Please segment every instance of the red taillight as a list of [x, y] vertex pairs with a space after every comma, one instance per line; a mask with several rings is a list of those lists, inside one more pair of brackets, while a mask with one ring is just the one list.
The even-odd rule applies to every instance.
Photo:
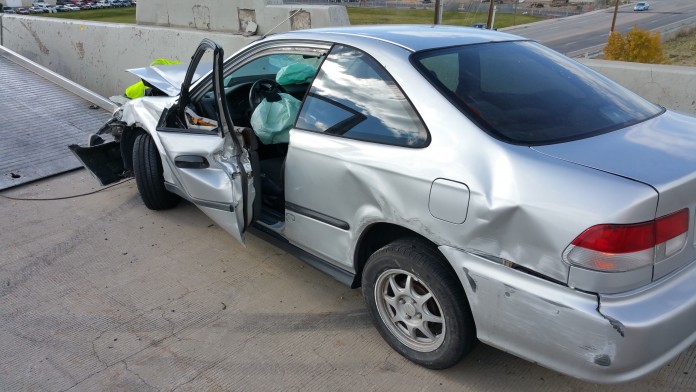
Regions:
[[689, 221], [688, 209], [685, 209], [678, 212], [658, 218], [655, 222], [656, 230], [655, 229], [656, 237], [656, 244], [660, 244], [683, 234], [688, 231], [688, 219]]
[[617, 225], [607, 224], [594, 226], [584, 232], [573, 241], [572, 245], [599, 252], [608, 253], [630, 253], [640, 251], [654, 247], [655, 243], [655, 237], [654, 222], [646, 222], [646, 223], [626, 225]]
[[616, 272], [632, 270], [657, 262], [679, 251], [685, 245], [688, 228], [689, 214], [686, 208], [675, 213], [661, 217], [653, 221], [626, 225], [610, 224], [597, 225], [588, 229], [575, 239], [564, 253], [564, 257], [570, 264], [592, 269], [611, 272]]

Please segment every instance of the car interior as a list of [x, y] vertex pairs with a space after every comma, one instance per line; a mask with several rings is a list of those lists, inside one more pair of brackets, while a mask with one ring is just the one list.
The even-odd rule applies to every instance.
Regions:
[[[274, 54], [253, 60], [225, 76], [224, 81], [226, 99], [231, 119], [235, 126], [249, 129], [254, 132], [249, 132], [255, 140], [252, 144], [256, 149], [260, 165], [260, 198], [257, 193], [257, 198], [262, 204], [259, 220], [268, 224], [274, 224], [284, 220], [285, 203], [284, 190], [284, 164], [288, 149], [287, 137], [280, 137], [281, 141], [263, 141], [259, 136], [261, 131], [269, 131], [265, 128], [287, 133], [294, 123], [297, 113], [283, 113], [289, 110], [286, 104], [272, 109], [272, 115], [259, 115], [260, 122], [253, 126], [251, 121], [255, 110], [270, 109], [270, 105], [280, 103], [281, 95], [285, 101], [296, 99], [297, 111], [300, 103], [304, 98], [324, 56]], [[217, 119], [214, 93], [212, 89], [192, 103], [192, 108], [198, 115], [212, 119]], [[310, 67], [303, 67], [304, 72], [283, 78], [283, 72], [297, 64], [306, 64]], [[267, 124], [278, 118], [285, 118], [284, 124]]]

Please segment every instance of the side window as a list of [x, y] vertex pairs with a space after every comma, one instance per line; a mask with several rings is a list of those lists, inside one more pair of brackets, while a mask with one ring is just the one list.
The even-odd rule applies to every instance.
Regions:
[[258, 77], [262, 76], [274, 79], [277, 73], [286, 66], [297, 64], [304, 64], [317, 69], [323, 57], [318, 57], [305, 56], [297, 54], [273, 54], [267, 56], [261, 57], [253, 60], [243, 65], [224, 78], [224, 82], [225, 86], [233, 85], [235, 79], [253, 76]]
[[427, 145], [428, 137], [426, 129], [401, 90], [383, 67], [365, 53], [353, 48], [337, 45], [333, 49], [322, 66], [311, 88], [299, 115], [296, 125], [299, 129], [341, 136], [353, 139], [409, 147], [421, 147]]
[[[297, 101], [290, 112], [283, 121], [289, 129], [296, 119], [300, 104], [299, 100], [304, 97], [324, 55], [319, 53], [315, 55], [282, 53], [270, 53], [251, 60], [228, 72], [223, 79], [223, 83], [230, 117], [235, 126], [251, 127], [258, 131], [251, 122], [255, 106], [250, 101], [251, 90], [254, 83], [262, 79], [271, 82], [276, 82], [284, 92], [288, 94]], [[211, 81], [207, 91], [201, 94], [197, 101], [193, 102], [193, 110], [201, 119], [194, 119], [206, 123], [213, 123], [207, 119], [217, 119], [217, 104]], [[258, 116], [264, 120], [262, 125], [278, 125], [274, 120], [279, 117], [277, 112], [274, 116]]]

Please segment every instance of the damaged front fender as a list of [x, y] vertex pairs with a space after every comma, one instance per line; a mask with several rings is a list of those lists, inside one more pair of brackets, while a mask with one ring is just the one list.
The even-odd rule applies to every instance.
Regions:
[[[72, 153], [76, 156], [83, 166], [91, 172], [101, 185], [107, 185], [132, 176], [132, 154], [133, 132], [126, 131], [127, 125], [114, 116], [95, 134], [90, 135], [85, 146], [74, 144], [68, 146]], [[108, 136], [109, 141], [103, 139]]]
[[115, 111], [111, 119], [106, 123], [94, 134], [90, 135], [85, 145], [74, 144], [67, 146], [87, 170], [88, 169], [101, 185], [107, 185], [132, 176], [133, 145], [136, 137], [143, 132], [154, 134], [158, 123], [163, 111], [176, 101], [171, 98], [149, 97], [130, 101]]

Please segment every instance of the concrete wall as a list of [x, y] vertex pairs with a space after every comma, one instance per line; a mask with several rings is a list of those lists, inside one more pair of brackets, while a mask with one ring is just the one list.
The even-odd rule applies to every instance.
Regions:
[[[195, 30], [63, 20], [14, 15], [0, 15], [0, 44], [104, 96], [122, 94], [126, 87], [138, 80], [124, 69], [146, 66], [152, 60], [159, 57], [188, 61], [199, 42], [207, 36], [222, 45], [228, 55], [258, 38], [234, 34]], [[653, 65], [595, 60], [580, 60], [585, 64], [652, 101], [674, 110], [696, 114], [696, 67]]]
[[[299, 6], [267, 5], [265, 0], [200, 0], [193, 3], [189, 0], [149, 0], [139, 2], [136, 13], [139, 25], [104, 23], [0, 14], [0, 44], [106, 97], [123, 93], [124, 89], [138, 80], [124, 69], [147, 66], [153, 59], [162, 57], [187, 62], [202, 38], [210, 38], [222, 46], [229, 55], [276, 27], [275, 32], [349, 24], [347, 12], [343, 6], [302, 6], [302, 11], [294, 15]], [[246, 36], [247, 26], [257, 24], [256, 36]]]
[[203, 38], [211, 38], [225, 49], [225, 54], [231, 54], [259, 37], [247, 37], [237, 34], [206, 32], [187, 29], [180, 29], [67, 20], [16, 15], [0, 15], [0, 44], [106, 97], [123, 93], [126, 87], [138, 81], [136, 77], [124, 71], [126, 69], [147, 66], [153, 59], [162, 57], [188, 62], [195, 49]]
[[581, 62], [651, 101], [673, 110], [696, 115], [696, 67], [645, 64], [600, 60], [581, 60]]
[[193, 3], [189, 0], [147, 0], [138, 3], [136, 18], [139, 25], [154, 25], [167, 27], [190, 28], [209, 31], [238, 32], [245, 32], [248, 21], [253, 21], [258, 27], [257, 34], [261, 35], [265, 34], [289, 17], [301, 7], [303, 11], [291, 19], [281, 24], [275, 32], [332, 26], [349, 25], [349, 19], [344, 6], [304, 5], [267, 5], [266, 0], [199, 0]]

